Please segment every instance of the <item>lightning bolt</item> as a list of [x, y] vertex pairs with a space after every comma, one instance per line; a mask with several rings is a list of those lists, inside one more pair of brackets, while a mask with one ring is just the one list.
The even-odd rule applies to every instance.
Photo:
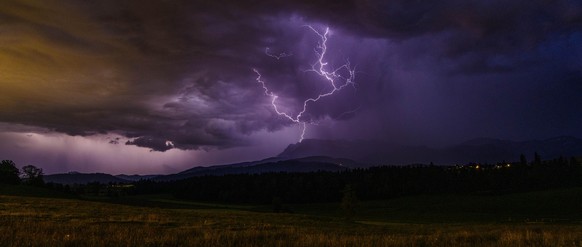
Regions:
[[[306, 72], [312, 72], [318, 75], [331, 86], [330, 90], [326, 92], [323, 92], [316, 96], [303, 101], [303, 109], [295, 115], [290, 115], [290, 114], [280, 110], [277, 104], [278, 95], [271, 91], [270, 91], [258, 70], [253, 68], [253, 71], [257, 74], [256, 81], [261, 84], [265, 94], [271, 98], [271, 104], [278, 115], [288, 119], [292, 122], [302, 125], [302, 130], [299, 142], [303, 140], [305, 135], [308, 122], [311, 123], [311, 121], [305, 120], [304, 117], [308, 109], [308, 104], [316, 102], [323, 98], [330, 96], [348, 86], [355, 86], [355, 68], [351, 67], [349, 60], [346, 60], [344, 64], [336, 68], [330, 68], [329, 63], [325, 60], [328, 50], [327, 43], [330, 33], [329, 27], [326, 27], [324, 32], [320, 32], [311, 26], [307, 25], [304, 27], [306, 27], [313, 31], [319, 38], [318, 44], [314, 49], [317, 59]], [[269, 48], [266, 48], [265, 53], [269, 56], [278, 59], [290, 56], [293, 54], [282, 53], [275, 55], [269, 53]]]
[[292, 56], [293, 54], [294, 53], [290, 53], [282, 52], [277, 55], [270, 52], [270, 48], [268, 47], [266, 48], [265, 49], [265, 53], [266, 55], [274, 58], [278, 60], [282, 58]]

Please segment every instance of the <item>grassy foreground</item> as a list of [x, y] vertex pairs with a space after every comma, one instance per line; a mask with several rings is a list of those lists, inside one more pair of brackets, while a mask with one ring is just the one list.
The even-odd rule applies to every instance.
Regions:
[[[453, 215], [451, 221], [440, 221], [449, 211], [432, 207], [421, 207], [424, 202], [436, 199], [412, 198], [381, 202], [362, 203], [362, 214], [356, 223], [347, 223], [337, 216], [331, 205], [298, 205], [297, 214], [276, 214], [264, 212], [256, 212], [256, 208], [191, 203], [190, 208], [123, 205], [74, 199], [30, 196], [0, 195], [0, 246], [582, 246], [582, 226], [577, 219], [564, 223], [533, 221], [520, 221], [506, 222], [481, 218], [477, 221], [469, 215], [469, 221], [463, 221], [461, 215]], [[495, 196], [495, 200], [525, 200], [545, 195], [541, 194], [536, 197], [531, 195], [519, 195], [508, 198]], [[555, 192], [550, 195], [577, 194], [580, 190]], [[421, 220], [430, 214], [431, 209], [437, 218], [427, 218], [426, 223]], [[412, 221], [392, 216], [409, 214]], [[170, 199], [155, 198], [151, 200], [165, 201], [166, 205], [173, 203]], [[423, 208], [424, 215], [413, 217], [419, 208]], [[452, 209], [459, 211], [462, 205]]]

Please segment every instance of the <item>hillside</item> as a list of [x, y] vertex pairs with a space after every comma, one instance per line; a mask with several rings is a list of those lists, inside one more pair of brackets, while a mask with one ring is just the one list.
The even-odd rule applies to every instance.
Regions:
[[281, 153], [277, 157], [289, 159], [320, 155], [320, 156], [339, 157], [346, 158], [371, 165], [388, 165], [403, 164], [401, 165], [420, 163], [427, 164], [431, 162], [442, 165], [464, 164], [473, 162], [482, 163], [491, 163], [504, 161], [516, 161], [522, 153], [531, 159], [536, 151], [544, 159], [555, 159], [561, 156], [565, 157], [578, 156], [582, 155], [582, 140], [574, 137], [565, 136], [542, 140], [520, 141], [514, 141], [484, 138], [473, 139], [460, 144], [444, 148], [432, 148], [424, 146], [400, 146], [378, 141], [362, 141], [328, 140], [307, 139], [295, 144], [291, 144]]
[[205, 167], [197, 167], [175, 174], [155, 177], [151, 180], [160, 181], [167, 181], [184, 179], [192, 177], [210, 175], [245, 174], [254, 174], [274, 172], [303, 172], [326, 171], [338, 171], [356, 167], [359, 165], [354, 161], [347, 159], [340, 159], [321, 156], [312, 156], [303, 158], [286, 160], [281, 158], [271, 158], [254, 162], [248, 162], [225, 165]]
[[378, 141], [319, 140], [315, 139], [307, 139], [295, 144], [291, 144], [277, 156], [261, 160], [214, 166], [197, 166], [175, 174], [163, 175], [113, 175], [101, 173], [84, 174], [75, 172], [63, 174], [45, 175], [45, 182], [68, 184], [97, 182], [104, 183], [124, 183], [141, 180], [168, 181], [185, 179], [198, 176], [237, 174], [255, 174], [273, 172], [294, 172], [337, 171], [353, 168], [359, 168], [383, 165], [433, 164], [442, 165], [449, 165], [475, 163], [493, 163], [505, 161], [509, 162], [519, 160], [520, 155], [525, 154], [531, 162], [536, 151], [542, 159], [547, 160], [563, 157], [568, 158], [574, 156], [579, 158], [582, 154], [582, 140], [574, 137], [565, 136], [541, 140], [523, 141], [519, 142], [487, 138], [480, 138], [467, 141], [460, 144], [440, 149], [423, 146], [400, 146]]

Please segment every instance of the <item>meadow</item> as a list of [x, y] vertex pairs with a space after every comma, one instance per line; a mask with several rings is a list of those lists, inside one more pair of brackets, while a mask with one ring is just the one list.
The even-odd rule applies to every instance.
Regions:
[[18, 186], [0, 188], [0, 246], [582, 246], [582, 189], [578, 188], [494, 196], [472, 195], [417, 196], [381, 201], [360, 202], [354, 222], [344, 220], [338, 203], [285, 205], [291, 213], [271, 213], [269, 205], [230, 205], [196, 202], [178, 201], [167, 195], [131, 197], [115, 200], [100, 198], [74, 198], [41, 189]]

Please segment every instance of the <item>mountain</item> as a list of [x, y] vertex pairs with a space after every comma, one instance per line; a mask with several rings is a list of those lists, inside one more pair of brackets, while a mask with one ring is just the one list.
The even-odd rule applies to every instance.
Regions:
[[312, 156], [295, 159], [286, 159], [278, 157], [270, 158], [259, 161], [238, 163], [234, 164], [204, 167], [195, 167], [176, 174], [155, 177], [151, 180], [160, 181], [164, 181], [179, 180], [197, 176], [214, 175], [239, 174], [253, 174], [273, 172], [302, 172], [325, 171], [339, 171], [360, 166], [353, 160], [320, 156]]
[[358, 140], [328, 140], [306, 139], [301, 142], [289, 145], [278, 157], [288, 159], [293, 159], [310, 156], [318, 156], [339, 157], [354, 160], [367, 166], [394, 164], [410, 164], [409, 160], [418, 160], [417, 162], [427, 163], [431, 160], [423, 157], [433, 157], [435, 150], [422, 146], [399, 146], [380, 141]]
[[360, 166], [354, 160], [334, 158], [321, 156], [313, 156], [296, 159], [287, 159], [275, 157], [257, 161], [205, 167], [195, 167], [176, 174], [162, 175], [125, 175], [123, 174], [114, 176], [109, 174], [99, 173], [95, 173], [87, 174], [75, 172], [60, 174], [44, 175], [45, 182], [65, 184], [85, 184], [93, 182], [106, 183], [128, 183], [142, 180], [165, 181], [179, 180], [198, 176], [213, 175], [242, 174], [253, 174], [273, 172], [302, 172], [325, 171], [339, 171]]
[[48, 183], [71, 184], [85, 184], [94, 182], [105, 183], [105, 184], [110, 183], [127, 183], [132, 182], [109, 174], [99, 173], [85, 173], [71, 172], [69, 173], [46, 175], [43, 176], [44, 181]]
[[428, 164], [432, 162], [441, 165], [448, 165], [474, 163], [494, 163], [504, 161], [518, 161], [520, 155], [524, 153], [531, 161], [536, 151], [544, 160], [562, 157], [582, 156], [582, 140], [574, 137], [564, 136], [542, 140], [522, 141], [518, 142], [514, 141], [486, 138], [480, 138], [467, 141], [460, 144], [444, 148], [432, 148], [424, 146], [399, 146], [380, 141], [344, 140], [328, 140], [306, 139], [301, 142], [289, 145], [284, 151], [277, 156], [257, 161], [246, 162], [223, 165], [202, 167], [195, 167], [175, 174], [165, 175], [112, 175], [100, 173], [87, 174], [77, 173], [57, 174], [44, 176], [45, 181], [66, 184], [80, 184], [93, 182], [108, 183], [127, 183], [144, 179], [156, 181], [166, 181], [179, 180], [198, 176], [236, 174], [254, 174], [272, 172], [302, 172], [325, 171], [341, 171], [346, 169], [385, 165]]
[[519, 142], [506, 140], [486, 138], [473, 139], [457, 145], [439, 149], [422, 146], [398, 146], [378, 141], [364, 141], [326, 140], [306, 139], [299, 143], [289, 145], [278, 157], [288, 159], [294, 159], [309, 156], [318, 155], [348, 158], [364, 164], [373, 165], [389, 165], [422, 163], [426, 164], [432, 162], [443, 165], [462, 164], [473, 162], [487, 163], [518, 160], [521, 153], [531, 158], [536, 151], [544, 159], [553, 159], [561, 156], [565, 157], [578, 156], [582, 155], [582, 140], [574, 137], [564, 136], [542, 140], [523, 141]]

